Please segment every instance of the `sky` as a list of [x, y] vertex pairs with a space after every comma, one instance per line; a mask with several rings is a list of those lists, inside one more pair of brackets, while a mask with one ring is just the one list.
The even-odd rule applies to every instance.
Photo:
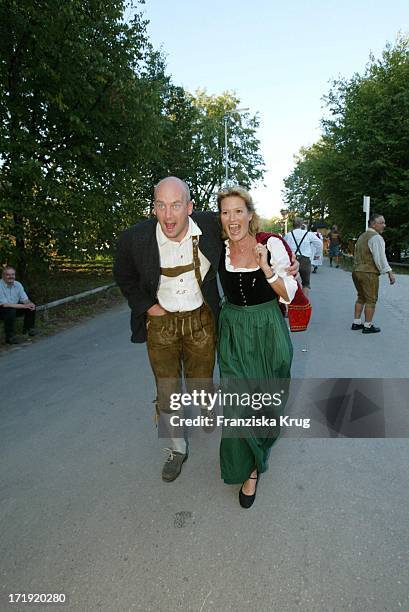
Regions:
[[371, 53], [380, 58], [387, 42], [394, 43], [398, 33], [409, 34], [409, 0], [280, 0], [208, 0], [201, 2], [190, 0], [147, 0], [142, 10], [149, 21], [148, 34], [155, 48], [162, 47], [167, 59], [167, 71], [175, 85], [181, 85], [191, 93], [202, 87], [210, 94], [220, 94], [226, 90], [235, 92], [240, 99], [240, 107], [248, 107], [252, 115], [258, 113], [260, 118], [259, 139], [267, 170], [264, 180], [265, 186], [252, 191], [258, 211], [264, 217], [276, 216], [284, 206], [281, 193], [284, 179], [294, 168], [294, 156], [301, 147], [313, 144], [320, 137], [320, 120], [324, 114], [323, 96], [328, 93], [331, 81], [340, 77], [349, 79], [356, 73], [363, 73]]

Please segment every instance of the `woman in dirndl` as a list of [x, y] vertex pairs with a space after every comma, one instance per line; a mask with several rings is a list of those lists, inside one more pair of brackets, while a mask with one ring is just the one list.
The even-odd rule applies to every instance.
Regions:
[[[278, 388], [273, 381], [279, 382], [279, 388], [289, 380], [293, 351], [288, 329], [278, 302], [291, 303], [297, 289], [297, 281], [286, 273], [291, 261], [280, 237], [270, 237], [266, 245], [257, 242], [258, 219], [250, 193], [241, 187], [231, 187], [219, 192], [217, 199], [223, 236], [225, 243], [219, 270], [220, 279], [225, 296], [219, 323], [218, 357], [222, 390], [226, 391], [246, 391], [253, 396], [255, 391], [267, 392]], [[220, 450], [221, 478], [228, 484], [242, 484], [239, 495], [240, 506], [249, 508], [255, 499], [259, 475], [267, 470], [270, 451], [279, 434], [279, 427], [242, 426], [238, 428], [224, 424]], [[224, 403], [224, 423], [230, 418], [248, 416], [259, 417], [263, 413], [271, 416], [272, 408], [260, 411], [250, 407], [228, 405]], [[278, 422], [286, 401], [284, 396], [280, 408], [274, 410]]]

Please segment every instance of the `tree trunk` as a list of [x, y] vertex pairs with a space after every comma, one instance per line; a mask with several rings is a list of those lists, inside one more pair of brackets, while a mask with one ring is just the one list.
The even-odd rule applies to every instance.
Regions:
[[25, 245], [24, 232], [24, 218], [20, 215], [13, 213], [15, 228], [14, 234], [16, 243], [15, 254], [16, 252], [16, 260], [15, 264], [16, 270], [16, 274], [19, 280], [24, 283], [27, 278], [27, 261]]

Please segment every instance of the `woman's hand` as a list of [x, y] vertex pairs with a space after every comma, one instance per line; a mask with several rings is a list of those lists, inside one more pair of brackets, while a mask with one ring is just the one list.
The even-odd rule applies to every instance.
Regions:
[[268, 263], [268, 251], [266, 246], [260, 243], [259, 243], [254, 246], [254, 252], [257, 263], [266, 276], [266, 277], [270, 277], [273, 275], [272, 270]]

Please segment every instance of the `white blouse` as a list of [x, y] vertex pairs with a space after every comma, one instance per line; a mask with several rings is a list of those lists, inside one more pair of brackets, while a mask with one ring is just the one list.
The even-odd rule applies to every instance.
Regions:
[[[284, 245], [280, 239], [275, 237], [270, 237], [267, 242], [266, 246], [270, 253], [270, 265], [274, 274], [276, 274], [283, 279], [284, 283], [289, 298], [288, 302], [280, 296], [279, 301], [285, 304], [289, 304], [293, 299], [297, 290], [298, 285], [294, 277], [290, 275], [286, 272], [287, 268], [291, 265], [287, 251]], [[252, 268], [235, 268], [232, 264], [230, 258], [230, 250], [229, 241], [228, 238], [225, 242], [226, 247], [225, 264], [226, 270], [230, 272], [249, 272], [259, 270], [259, 266]]]

